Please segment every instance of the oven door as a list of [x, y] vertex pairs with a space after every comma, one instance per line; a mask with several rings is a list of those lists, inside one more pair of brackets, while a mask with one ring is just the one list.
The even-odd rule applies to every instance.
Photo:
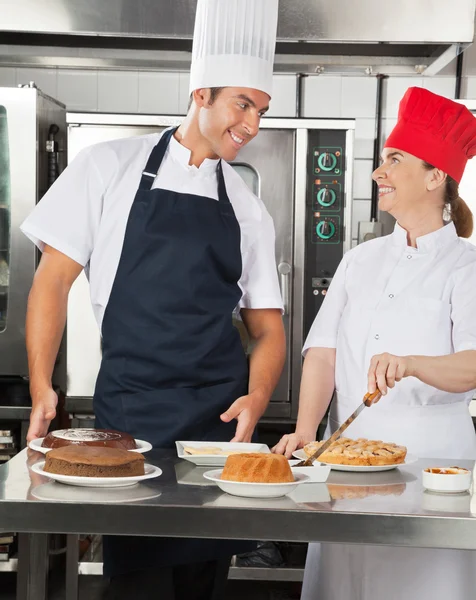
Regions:
[[37, 99], [36, 90], [32, 89], [0, 88], [0, 353], [1, 357], [0, 376], [28, 376], [27, 356], [25, 346], [25, 318], [28, 295], [34, 275], [36, 263], [35, 248], [18, 227], [35, 206], [37, 195]]
[[[264, 417], [281, 418], [291, 417], [290, 386], [291, 317], [293, 309], [292, 287], [293, 273], [293, 240], [295, 129], [262, 129], [256, 138], [240, 151], [235, 167], [257, 196], [262, 199], [273, 219], [276, 233], [276, 262], [285, 309], [284, 321], [287, 343], [286, 360], [282, 375]], [[251, 185], [252, 173], [256, 182], [254, 186]]]

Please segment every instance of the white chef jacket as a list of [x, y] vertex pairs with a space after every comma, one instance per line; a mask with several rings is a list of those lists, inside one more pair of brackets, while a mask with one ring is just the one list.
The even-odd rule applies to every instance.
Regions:
[[[90, 295], [95, 316], [100, 328], [119, 262], [129, 213], [140, 181], [141, 173], [153, 148], [158, 142], [162, 133], [147, 135], [99, 143], [81, 151], [46, 194], [21, 226], [22, 231], [42, 250], [46, 244], [60, 251], [83, 266], [90, 282]], [[239, 283], [242, 293], [238, 308], [283, 308], [275, 263], [275, 235], [273, 222], [262, 201], [254, 195], [230, 165], [222, 161], [227, 192], [241, 230], [242, 275]], [[191, 152], [172, 137], [158, 174], [152, 187], [218, 199], [217, 180], [217, 160], [206, 159], [199, 168], [189, 165]]]
[[[338, 401], [357, 406], [367, 389], [367, 375], [371, 357], [384, 351], [396, 355], [417, 355], [438, 356], [476, 348], [476, 247], [458, 237], [453, 222], [438, 230], [417, 239], [417, 248], [407, 246], [407, 232], [397, 224], [391, 235], [370, 241], [356, 247], [345, 255], [336, 272], [325, 299], [306, 340], [303, 352], [312, 347], [336, 348], [336, 390]], [[403, 405], [420, 406], [465, 402], [469, 403], [475, 392], [448, 394], [411, 377], [401, 380], [377, 406]]]

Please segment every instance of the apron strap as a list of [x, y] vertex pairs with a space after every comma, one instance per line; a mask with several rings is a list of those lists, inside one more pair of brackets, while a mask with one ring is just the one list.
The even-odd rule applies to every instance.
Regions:
[[[139, 189], [150, 191], [157, 175], [164, 156], [171, 139], [179, 127], [175, 127], [164, 133], [152, 151], [150, 155], [145, 168], [142, 173], [140, 182]], [[217, 165], [218, 195], [218, 201], [225, 204], [230, 203], [226, 189], [222, 167], [222, 162], [220, 158]]]
[[222, 162], [220, 158], [217, 167], [218, 191], [218, 201], [224, 204], [231, 204], [227, 193], [222, 167]]
[[139, 188], [141, 190], [146, 190], [150, 191], [153, 183], [156, 177], [169, 143], [172, 136], [179, 127], [175, 127], [164, 133], [152, 151], [149, 157], [145, 168], [142, 173]]

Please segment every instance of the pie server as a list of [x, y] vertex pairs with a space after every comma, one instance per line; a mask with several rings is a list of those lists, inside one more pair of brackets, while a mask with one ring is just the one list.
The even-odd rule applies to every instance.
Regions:
[[370, 394], [370, 393], [365, 394], [362, 404], [358, 406], [358, 407], [334, 433], [326, 440], [324, 444], [317, 449], [311, 456], [295, 465], [296, 467], [309, 466], [335, 442], [343, 433], [362, 411], [366, 407], [370, 407], [375, 402], [379, 400], [381, 396], [381, 392], [377, 389], [374, 393]]

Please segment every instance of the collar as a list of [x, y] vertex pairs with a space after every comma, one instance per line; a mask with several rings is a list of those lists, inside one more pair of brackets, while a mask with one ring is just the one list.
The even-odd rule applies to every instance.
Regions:
[[216, 171], [219, 159], [208, 159], [207, 157], [199, 167], [189, 164], [191, 155], [191, 151], [176, 140], [174, 136], [172, 136], [168, 147], [168, 151], [171, 158], [181, 165], [181, 166], [189, 171], [196, 172], [207, 175]]
[[[417, 247], [417, 251], [426, 252], [430, 252], [438, 249], [458, 239], [454, 223], [450, 221], [442, 227], [437, 230], [416, 239]], [[404, 248], [408, 248], [407, 239], [407, 231], [397, 223], [392, 234], [392, 240], [395, 245]]]

